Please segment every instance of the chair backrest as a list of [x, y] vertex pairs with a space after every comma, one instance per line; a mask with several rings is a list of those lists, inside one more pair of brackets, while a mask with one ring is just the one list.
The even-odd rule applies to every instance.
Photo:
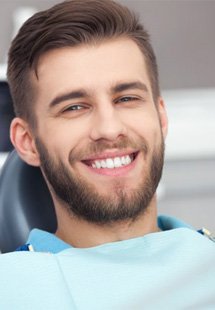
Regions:
[[14, 114], [12, 100], [7, 82], [3, 81], [0, 81], [0, 152], [8, 152], [12, 150], [12, 145], [10, 141], [9, 134], [9, 129], [11, 121], [15, 115]]
[[0, 173], [0, 249], [3, 253], [15, 250], [19, 246], [25, 243], [29, 233], [32, 228], [39, 228], [53, 233], [56, 229], [56, 217], [50, 193], [39, 168], [31, 167], [22, 161], [14, 149], [9, 155]]

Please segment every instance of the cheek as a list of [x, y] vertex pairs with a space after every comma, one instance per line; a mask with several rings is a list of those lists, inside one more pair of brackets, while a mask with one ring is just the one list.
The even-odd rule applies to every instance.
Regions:
[[130, 131], [132, 139], [144, 138], [147, 143], [149, 150], [149, 156], [148, 158], [149, 160], [154, 153], [154, 152], [159, 149], [162, 142], [162, 135], [160, 126], [159, 122], [148, 122], [144, 121], [146, 122], [141, 122], [140, 121], [139, 126], [132, 127], [134, 128]]
[[60, 121], [53, 122], [48, 125], [44, 126], [40, 132], [43, 132], [43, 139], [50, 150], [56, 155], [62, 157], [68, 156], [69, 153], [74, 150], [80, 149], [86, 145], [88, 134], [88, 128], [86, 123], [80, 122], [76, 122], [72, 120], [62, 120]]
[[157, 141], [158, 137], [160, 137], [161, 128], [160, 127], [160, 123], [157, 114], [153, 113], [148, 113], [139, 111], [139, 112], [134, 113], [130, 113], [124, 121], [124, 123], [126, 126], [128, 130], [128, 134], [133, 132], [134, 133], [145, 138], [146, 139], [150, 142]]

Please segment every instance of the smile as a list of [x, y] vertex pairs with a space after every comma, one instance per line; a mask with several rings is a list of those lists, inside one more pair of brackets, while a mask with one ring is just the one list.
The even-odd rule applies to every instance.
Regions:
[[87, 160], [83, 161], [86, 165], [94, 169], [113, 169], [122, 168], [130, 165], [135, 159], [137, 155], [137, 152], [133, 153], [132, 153], [120, 156], [116, 156], [112, 157], [109, 155], [109, 157], [96, 159], [91, 160]]
[[100, 160], [96, 160], [91, 164], [92, 168], [96, 169], [105, 168], [111, 169], [118, 168], [123, 166], [127, 166], [132, 162], [134, 158], [133, 154], [129, 155], [128, 155], [120, 157], [109, 158]]

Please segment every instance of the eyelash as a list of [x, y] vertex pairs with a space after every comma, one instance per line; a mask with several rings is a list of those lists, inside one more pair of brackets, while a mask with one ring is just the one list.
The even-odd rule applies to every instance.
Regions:
[[140, 98], [133, 96], [125, 96], [123, 97], [122, 97], [116, 100], [115, 103], [126, 102], [135, 101], [140, 99]]
[[81, 105], [77, 104], [78, 105], [72, 105], [68, 107], [63, 110], [63, 114], [64, 112], [73, 111], [79, 111], [87, 107]]

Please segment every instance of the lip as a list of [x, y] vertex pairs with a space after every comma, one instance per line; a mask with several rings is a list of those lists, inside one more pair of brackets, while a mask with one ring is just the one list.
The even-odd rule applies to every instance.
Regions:
[[[134, 159], [129, 165], [111, 169], [105, 168], [92, 168], [92, 166], [85, 163], [85, 159], [83, 162], [82, 160], [82, 163], [89, 172], [90, 170], [90, 173], [106, 176], [112, 177], [121, 176], [125, 176], [133, 169], [134, 169], [137, 163], [139, 156], [140, 152], [139, 151], [135, 152], [131, 151], [133, 152], [126, 152], [118, 153], [120, 152], [115, 153], [111, 153], [111, 157], [109, 151], [108, 154], [105, 153], [102, 154], [102, 157], [101, 157], [96, 156], [94, 160], [97, 159], [101, 159], [113, 157], [117, 157], [129, 155], [135, 153], [136, 153], [136, 155]], [[86, 161], [92, 161], [92, 158], [91, 158]], [[105, 154], [107, 155], [107, 157], [103, 157]]]

